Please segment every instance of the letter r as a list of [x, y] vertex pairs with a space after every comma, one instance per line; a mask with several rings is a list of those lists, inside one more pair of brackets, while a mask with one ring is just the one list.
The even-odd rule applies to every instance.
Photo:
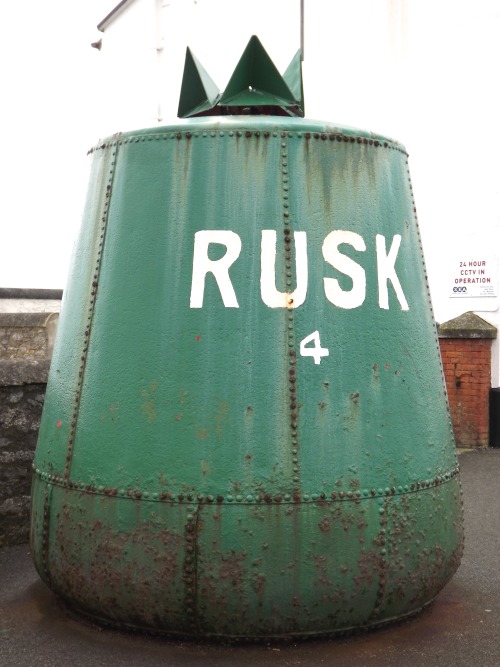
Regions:
[[[195, 233], [194, 242], [193, 265], [190, 304], [190, 308], [199, 308], [203, 306], [206, 273], [212, 273], [218, 285], [222, 298], [225, 307], [239, 307], [234, 289], [229, 276], [229, 268], [239, 256], [241, 249], [241, 239], [235, 232], [228, 230], [203, 230]], [[208, 256], [208, 248], [211, 243], [226, 245], [227, 250], [223, 257], [217, 260], [211, 260]]]

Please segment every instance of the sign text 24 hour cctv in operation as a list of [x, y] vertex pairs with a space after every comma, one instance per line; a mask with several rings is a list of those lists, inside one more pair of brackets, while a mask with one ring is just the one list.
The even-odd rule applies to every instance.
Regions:
[[491, 257], [485, 257], [484, 259], [468, 260], [464, 259], [453, 262], [452, 269], [453, 282], [450, 296], [491, 297], [497, 295], [497, 258]]

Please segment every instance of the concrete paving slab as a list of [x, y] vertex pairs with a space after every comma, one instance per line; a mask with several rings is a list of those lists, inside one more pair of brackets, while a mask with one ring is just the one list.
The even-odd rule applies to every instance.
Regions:
[[300, 643], [225, 646], [221, 645], [161, 639], [103, 628], [69, 614], [40, 580], [32, 564], [28, 545], [0, 549], [0, 666], [5, 667], [31, 666], [44, 667], [70, 666], [75, 667], [123, 666], [202, 667], [280, 667], [330, 665], [346, 667], [452, 667], [500, 667], [500, 448], [462, 453], [459, 457], [464, 498], [466, 545], [461, 567], [433, 604], [417, 617], [402, 624], [389, 626], [367, 633], [346, 638]]

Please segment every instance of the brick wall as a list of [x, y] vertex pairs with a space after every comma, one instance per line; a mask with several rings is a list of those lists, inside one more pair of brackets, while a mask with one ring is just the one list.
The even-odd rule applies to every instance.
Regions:
[[491, 383], [491, 340], [471, 339], [440, 339], [440, 345], [453, 425], [458, 447], [488, 447], [489, 435], [489, 415], [488, 406]]
[[491, 325], [472, 313], [465, 314], [438, 327], [441, 353], [449, 400], [451, 414], [457, 446], [466, 448], [487, 447], [489, 443], [489, 396], [491, 385], [491, 351], [492, 341], [496, 334], [496, 329]]

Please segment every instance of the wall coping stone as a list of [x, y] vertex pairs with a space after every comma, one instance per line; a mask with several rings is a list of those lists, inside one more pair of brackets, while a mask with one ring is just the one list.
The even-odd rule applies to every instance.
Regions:
[[42, 360], [29, 360], [17, 359], [15, 360], [0, 360], [0, 386], [17, 386], [27, 384], [44, 384], [47, 382], [50, 363], [50, 359]]
[[0, 288], [0, 299], [24, 299], [61, 300], [63, 294], [63, 290], [57, 289], [44, 289], [22, 288]]
[[469, 311], [455, 318], [437, 326], [439, 338], [472, 339], [497, 339], [497, 328], [471, 311]]
[[0, 312], [0, 327], [22, 328], [37, 327], [45, 328], [53, 320], [58, 318], [59, 313], [35, 312], [24, 312], [4, 313]]

